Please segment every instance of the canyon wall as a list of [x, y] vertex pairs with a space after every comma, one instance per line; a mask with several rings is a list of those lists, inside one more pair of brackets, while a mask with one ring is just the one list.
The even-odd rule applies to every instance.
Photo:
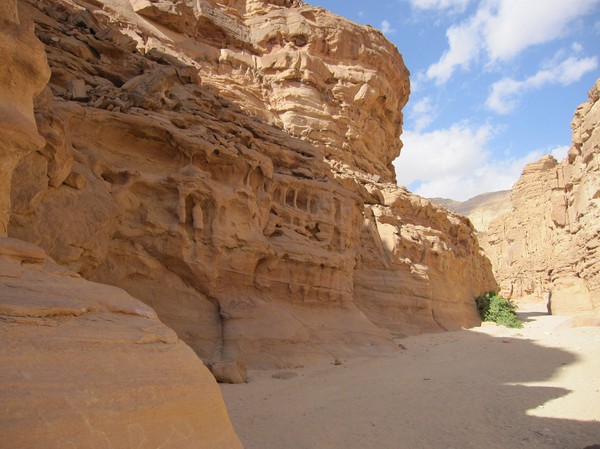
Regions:
[[189, 347], [158, 319], [154, 311], [121, 289], [88, 281], [54, 263], [41, 248], [19, 240], [0, 237], [0, 332], [2, 336], [0, 382], [0, 445], [3, 449], [45, 447], [70, 447], [74, 448], [119, 447], [234, 449], [242, 447], [230, 423], [220, 391], [212, 375]]
[[22, 156], [44, 145], [44, 141], [37, 131], [33, 108], [33, 100], [42, 90], [50, 77], [50, 73], [43, 45], [34, 35], [32, 22], [19, 20], [16, 1], [10, 0], [0, 5], [0, 53], [2, 60], [0, 67], [0, 137], [0, 217], [0, 236], [6, 236], [11, 207], [10, 202], [10, 193], [13, 170]]
[[[43, 447], [89, 448], [94, 447], [141, 447], [225, 449], [242, 447], [232, 428], [217, 384], [208, 370], [190, 348], [181, 341], [173, 331], [161, 323], [153, 310], [121, 289], [88, 281], [52, 261], [41, 248], [23, 241], [6, 237], [6, 227], [10, 214], [10, 184], [14, 169], [20, 158], [28, 158], [46, 144], [37, 131], [33, 113], [33, 97], [42, 90], [50, 75], [43, 46], [35, 37], [32, 23], [23, 12], [19, 13], [16, 1], [5, 1], [0, 7], [0, 204], [0, 351], [0, 444], [3, 449]], [[23, 187], [34, 180], [29, 178], [17, 180]], [[47, 134], [49, 146], [53, 137]]]
[[469, 222], [397, 187], [391, 161], [400, 154], [401, 110], [409, 96], [408, 73], [396, 48], [378, 31], [346, 21], [323, 10], [293, 0], [171, 1], [119, 0], [70, 1], [22, 0], [23, 9], [35, 19], [37, 37], [44, 43], [52, 73], [49, 86], [36, 101], [36, 120], [47, 145], [21, 159], [13, 177], [9, 235], [38, 244], [56, 261], [91, 280], [120, 287], [152, 307], [161, 318], [213, 368], [222, 362], [243, 363], [251, 367], [298, 366], [312, 361], [398, 351], [391, 335], [466, 327], [480, 323], [472, 297], [497, 286]]
[[552, 313], [571, 314], [600, 310], [600, 100], [600, 79], [589, 93], [589, 99], [577, 108], [571, 125], [573, 133], [572, 145], [566, 159], [559, 163], [550, 155], [526, 166], [521, 177], [511, 191], [511, 211], [495, 219], [481, 239], [482, 246], [492, 262], [496, 276], [504, 294], [519, 300], [548, 300]]

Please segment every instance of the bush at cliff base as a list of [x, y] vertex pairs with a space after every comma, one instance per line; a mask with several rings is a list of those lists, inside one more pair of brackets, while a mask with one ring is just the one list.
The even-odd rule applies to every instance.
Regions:
[[475, 298], [476, 303], [480, 314], [484, 321], [489, 321], [512, 328], [522, 328], [523, 326], [522, 322], [517, 317], [515, 304], [509, 300], [499, 295], [492, 291], [483, 294]]

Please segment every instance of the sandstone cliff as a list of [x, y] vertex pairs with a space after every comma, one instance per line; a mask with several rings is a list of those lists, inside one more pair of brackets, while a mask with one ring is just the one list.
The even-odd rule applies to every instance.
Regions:
[[56, 261], [93, 281], [120, 286], [155, 309], [159, 316], [210, 365], [222, 361], [242, 361], [253, 367], [297, 365], [317, 359], [381, 353], [397, 350], [390, 334], [452, 329], [479, 323], [472, 297], [496, 286], [489, 263], [482, 254], [469, 222], [395, 186], [391, 162], [399, 153], [403, 106], [409, 94], [408, 73], [397, 50], [377, 30], [353, 24], [323, 10], [290, 0], [171, 1], [120, 0], [68, 1], [22, 0], [22, 5], [35, 20], [37, 35], [44, 43], [52, 73], [49, 86], [36, 103], [36, 119], [46, 147], [23, 158], [13, 175], [9, 235], [41, 245]]
[[125, 447], [233, 449], [241, 447], [229, 420], [218, 386], [208, 370], [188, 346], [159, 321], [154, 311], [119, 288], [87, 281], [51, 261], [40, 248], [18, 240], [0, 237], [0, 362], [2, 366], [0, 373], [0, 446], [4, 449], [46, 447]]
[[[50, 75], [42, 45], [34, 36], [33, 25], [17, 7], [16, 1], [4, 1], [0, 7], [0, 112], [0, 331], [1, 338], [0, 353], [0, 447], [6, 449], [49, 447], [89, 448], [94, 447], [143, 447], [227, 449], [242, 447], [229, 421], [219, 389], [211, 374], [189, 347], [182, 342], [173, 331], [162, 324], [153, 310], [120, 289], [87, 281], [52, 261], [41, 248], [22, 241], [5, 237], [10, 198], [8, 186], [18, 159], [44, 146], [44, 140], [38, 135], [33, 114], [33, 98], [43, 87]], [[23, 186], [30, 180], [19, 180]]]
[[599, 251], [600, 238], [600, 79], [589, 93], [589, 99], [577, 108], [572, 124], [573, 142], [567, 158], [559, 163], [550, 155], [526, 166], [521, 177], [512, 189], [511, 198], [511, 211], [495, 220], [481, 240], [486, 253], [492, 262], [495, 273], [504, 293], [517, 299], [549, 300], [552, 313], [574, 313], [600, 310], [600, 256]]

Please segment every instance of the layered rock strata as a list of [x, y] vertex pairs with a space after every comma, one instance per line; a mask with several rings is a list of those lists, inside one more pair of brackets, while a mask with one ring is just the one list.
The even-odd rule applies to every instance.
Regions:
[[[4, 1], [0, 7], [0, 112], [1, 211], [0, 216], [0, 397], [0, 447], [7, 449], [47, 447], [91, 448], [96, 447], [192, 448], [219, 449], [242, 448], [227, 415], [218, 386], [210, 373], [190, 348], [181, 341], [173, 331], [161, 323], [153, 310], [120, 289], [87, 281], [49, 259], [42, 249], [29, 243], [5, 237], [10, 192], [8, 186], [19, 158], [45, 144], [38, 134], [33, 116], [33, 96], [43, 88], [49, 73], [43, 48], [33, 33], [33, 27], [17, 9], [16, 1]], [[61, 137], [47, 134], [46, 155]], [[33, 178], [17, 180], [26, 188]], [[54, 173], [51, 165], [45, 165], [46, 173]]]
[[473, 307], [473, 298], [481, 293], [496, 288], [489, 261], [479, 253], [479, 245], [471, 224], [466, 217], [450, 213], [445, 209], [395, 186], [381, 185], [373, 192], [382, 197], [382, 201], [365, 205], [363, 225], [360, 238], [357, 264], [354, 275], [355, 300], [359, 308], [375, 323], [398, 334], [471, 327], [480, 323], [479, 317]]
[[385, 353], [396, 350], [390, 334], [459, 328], [479, 323], [472, 297], [495, 286], [490, 265], [482, 255], [469, 222], [395, 187], [391, 161], [400, 153], [401, 109], [408, 99], [408, 73], [397, 50], [377, 31], [345, 21], [323, 10], [294, 1], [162, 2], [112, 0], [69, 2], [40, 0], [22, 3], [35, 19], [39, 38], [45, 43], [52, 74], [49, 88], [38, 102], [36, 117], [47, 145], [23, 159], [14, 176], [9, 234], [42, 245], [54, 259], [89, 279], [118, 286], [152, 306], [161, 318], [210, 365], [263, 367], [301, 365], [317, 359]]
[[512, 189], [511, 200], [512, 210], [494, 221], [481, 239], [482, 245], [493, 264], [495, 273], [504, 293], [520, 300], [532, 299], [549, 300], [552, 313], [567, 314], [600, 310], [600, 252], [600, 79], [589, 93], [589, 99], [577, 108], [572, 122], [573, 142], [566, 159], [559, 163], [551, 156], [546, 156], [538, 161], [526, 166], [521, 177]]
[[161, 323], [153, 310], [120, 289], [87, 281], [54, 263], [39, 247], [14, 239], [0, 238], [0, 359], [2, 366], [0, 373], [0, 448], [63, 447], [83, 448], [100, 447], [120, 447], [232, 449], [242, 447], [232, 428], [218, 386], [208, 370], [189, 347], [182, 342], [173, 331]]

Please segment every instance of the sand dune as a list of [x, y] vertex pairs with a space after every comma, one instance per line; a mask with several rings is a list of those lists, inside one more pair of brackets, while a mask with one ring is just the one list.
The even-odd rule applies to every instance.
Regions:
[[344, 360], [327, 365], [289, 370], [251, 372], [246, 385], [223, 385], [222, 390], [235, 428], [247, 449], [334, 449], [503, 448], [581, 448], [600, 443], [600, 327], [571, 327], [568, 318], [546, 315], [543, 304], [522, 308], [521, 315], [526, 321], [524, 329], [513, 330], [487, 323], [476, 329], [411, 337], [399, 340], [399, 351], [396, 357]]

